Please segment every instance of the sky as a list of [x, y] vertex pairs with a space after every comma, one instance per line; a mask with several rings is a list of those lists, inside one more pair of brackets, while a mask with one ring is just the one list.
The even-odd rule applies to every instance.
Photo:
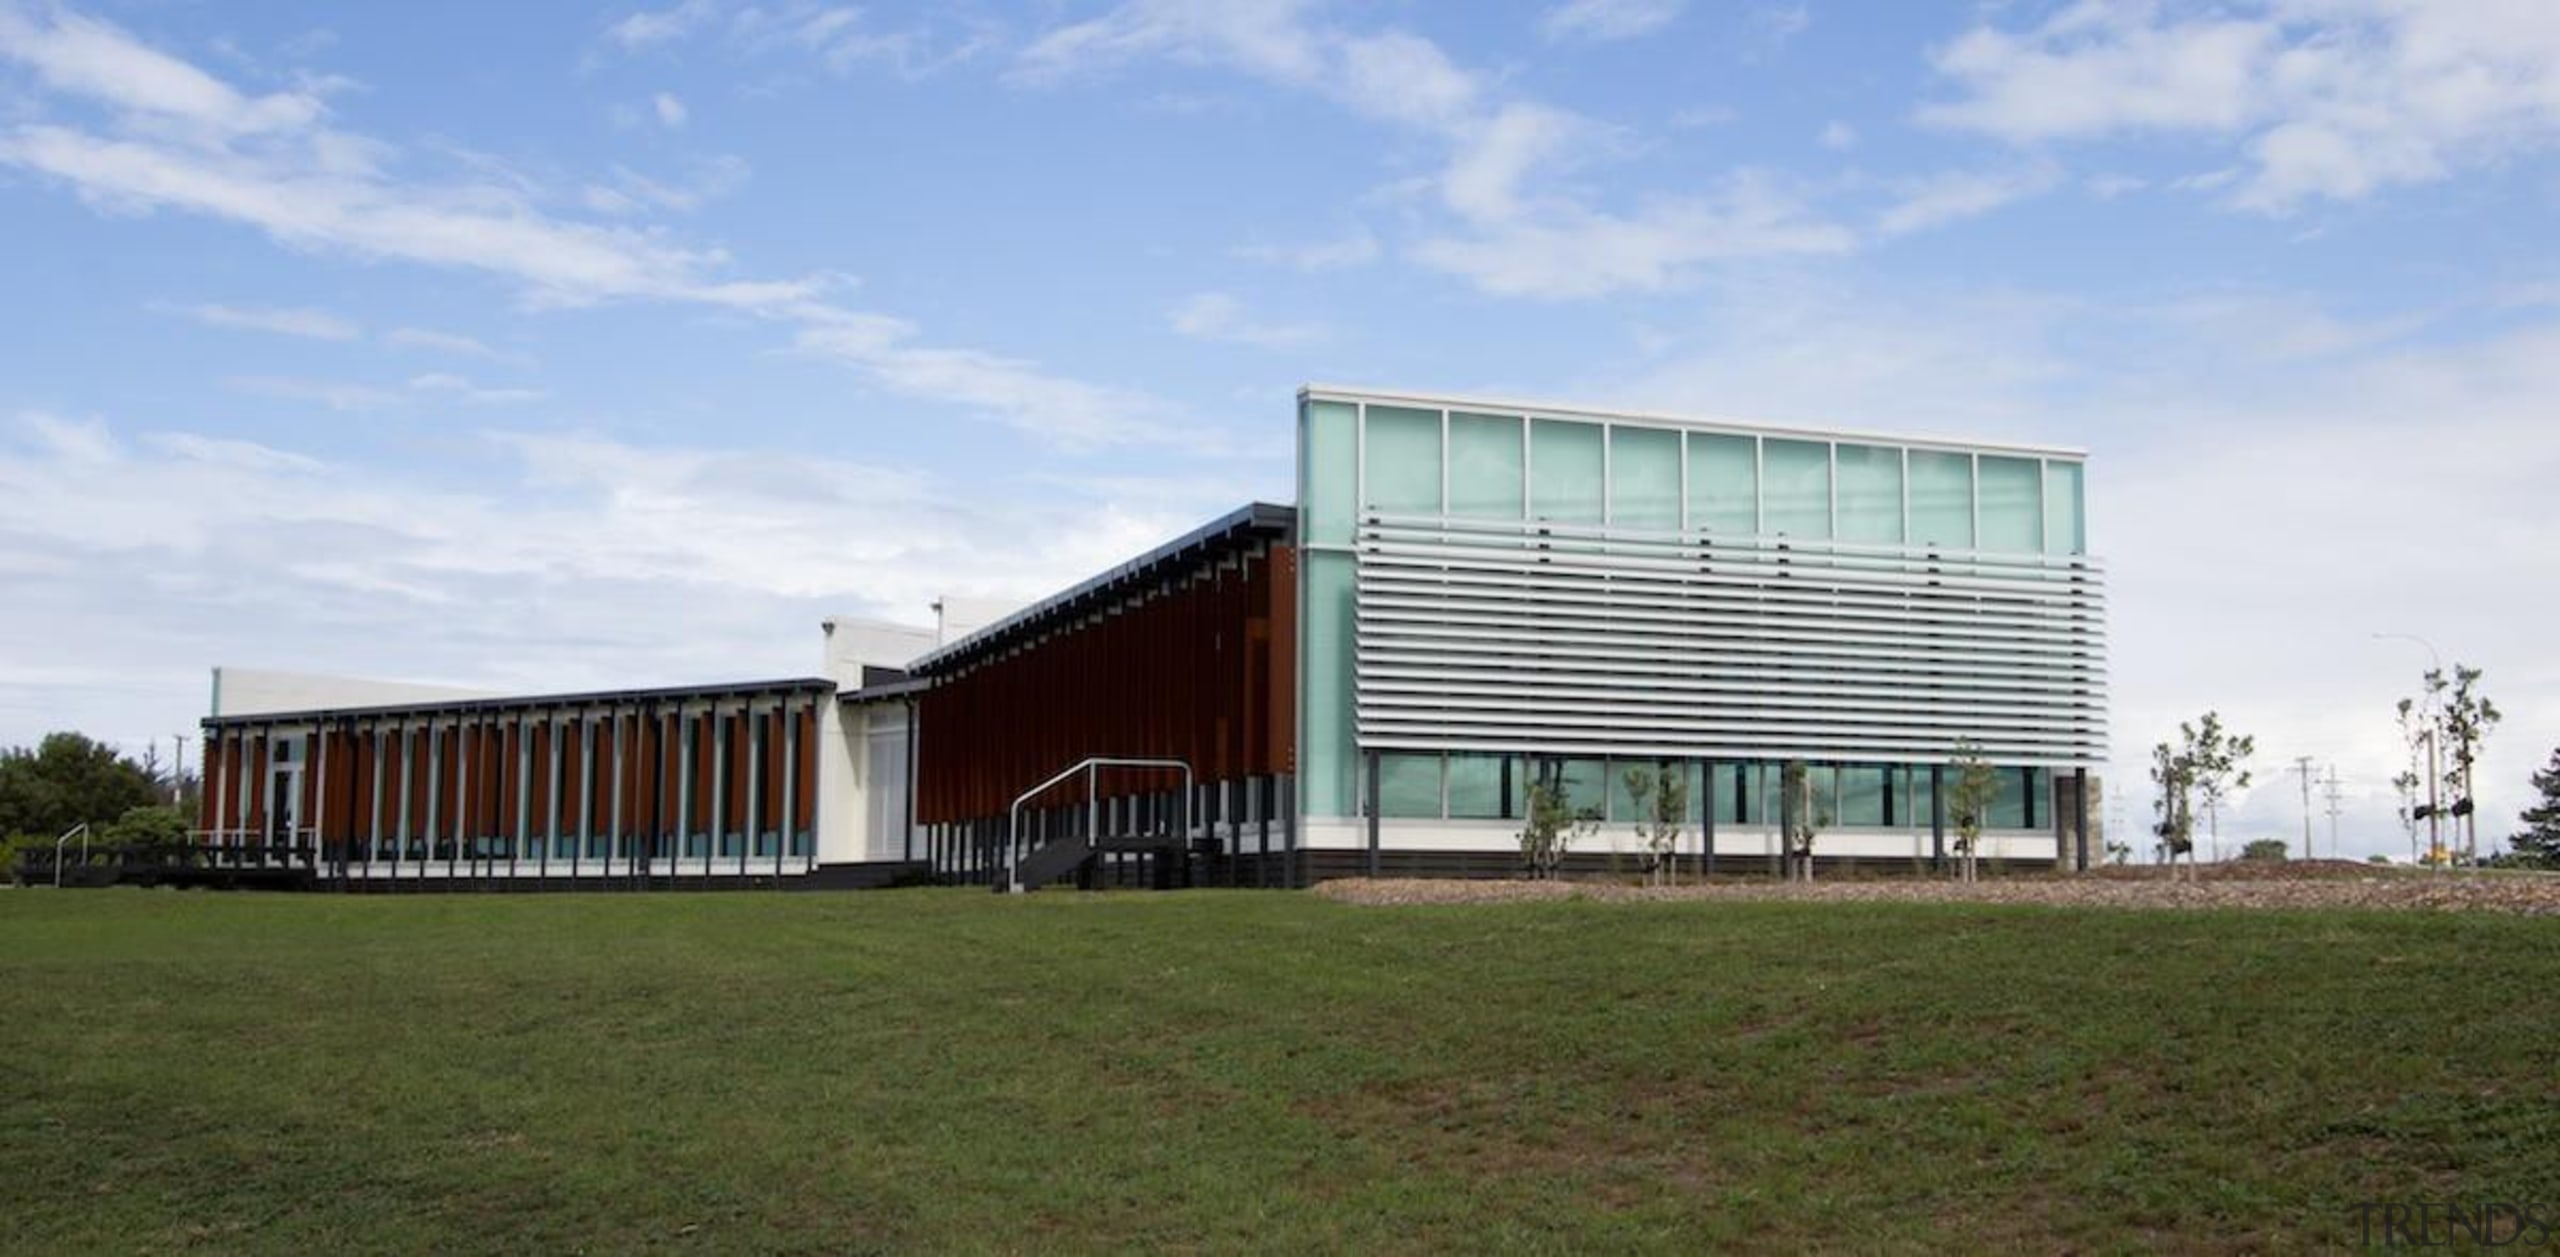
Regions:
[[2257, 738], [2257, 784], [2221, 822], [2226, 839], [2301, 835], [2297, 755], [2338, 774], [2346, 851], [2407, 853], [2388, 779], [2406, 763], [2391, 711], [2431, 659], [2476, 665], [2505, 713], [2481, 768], [2482, 847], [2505, 834], [2560, 737], [2560, 248], [2560, 5], [2543, 0], [2075, 0], [2071, 3], [1621, 0], [1446, 4], [1239, 0], [831, 5], [813, 0], [398, 5], [0, 2], [0, 679], [0, 744], [76, 728], [132, 748], [194, 731], [214, 664], [556, 691], [810, 673], [825, 615], [924, 621], [938, 593], [1036, 598], [1249, 499], [1291, 500], [1294, 389], [1310, 381], [1537, 398], [2087, 448], [2091, 547], [2110, 571], [2116, 822], [2148, 825], [2147, 750], [2208, 708]]

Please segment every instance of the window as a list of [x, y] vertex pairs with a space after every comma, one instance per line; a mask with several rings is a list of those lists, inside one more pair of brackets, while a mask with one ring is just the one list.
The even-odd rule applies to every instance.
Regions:
[[1767, 533], [1805, 539], [1828, 539], [1831, 535], [1829, 446], [1825, 443], [1774, 439], [1763, 442], [1763, 529]]
[[1364, 468], [1367, 507], [1389, 514], [1438, 515], [1442, 508], [1442, 448], [1440, 412], [1370, 405], [1366, 410], [1367, 434]]
[[2040, 471], [2037, 460], [1986, 455], [1978, 459], [1977, 485], [1979, 498], [1979, 547], [1985, 551], [2034, 553], [2041, 549]]
[[1974, 546], [1973, 503], [1973, 459], [1969, 454], [1916, 450], [1908, 454], [1911, 543], [1953, 550], [1971, 550]]
[[2083, 467], [2077, 463], [2053, 461], [2045, 463], [2044, 546], [2048, 554], [2077, 555], [2085, 553], [2085, 519], [2083, 499]]
[[1304, 423], [1300, 497], [1307, 542], [1318, 544], [1347, 544], [1352, 538], [1354, 492], [1359, 469], [1356, 439], [1356, 409], [1348, 404], [1333, 402], [1310, 402]]
[[1610, 526], [1670, 532], [1681, 527], [1681, 434], [1675, 430], [1632, 426], [1617, 426], [1610, 428]]
[[1379, 755], [1379, 777], [1380, 816], [1392, 818], [1439, 818], [1442, 814], [1441, 761], [1439, 755], [1389, 752]]
[[1894, 447], [1842, 444], [1835, 446], [1838, 502], [1837, 527], [1839, 540], [1872, 544], [1897, 544], [1903, 541], [1902, 451]]
[[1839, 792], [1836, 824], [1845, 827], [1881, 827], [1890, 823], [1886, 791], [1888, 774], [1884, 767], [1871, 765], [1843, 766], [1839, 771]]
[[1725, 535], [1751, 535], [1759, 530], [1757, 446], [1755, 437], [1694, 432], [1688, 436], [1688, 519], [1690, 528]]
[[1569, 523], [1598, 524], [1603, 521], [1604, 500], [1602, 427], [1593, 424], [1541, 419], [1533, 422], [1531, 440], [1532, 514], [1535, 519]]
[[1519, 417], [1453, 413], [1449, 417], [1448, 513], [1455, 517], [1510, 520], [1521, 519], [1524, 500], [1524, 463], [1523, 422]]
[[1318, 552], [1305, 556], [1305, 641], [1304, 714], [1306, 738], [1303, 787], [1306, 815], [1331, 817], [1350, 815], [1352, 799], [1354, 725], [1351, 701], [1351, 655], [1353, 636], [1353, 560], [1347, 554]]
[[1455, 753], [1447, 761], [1447, 814], [1454, 819], [1512, 819], [1520, 813], [1509, 801], [1516, 797], [1521, 773], [1519, 760], [1509, 756]]

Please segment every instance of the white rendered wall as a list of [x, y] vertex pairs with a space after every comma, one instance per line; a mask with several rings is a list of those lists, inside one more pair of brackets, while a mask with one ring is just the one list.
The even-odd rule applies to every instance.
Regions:
[[213, 668], [209, 716], [229, 716], [303, 712], [500, 697], [492, 692], [390, 681], [221, 666]]

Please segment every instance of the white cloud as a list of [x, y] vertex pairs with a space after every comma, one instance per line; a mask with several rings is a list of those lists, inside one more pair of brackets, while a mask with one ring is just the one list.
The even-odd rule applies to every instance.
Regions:
[[478, 405], [510, 404], [540, 400], [544, 395], [541, 391], [521, 388], [490, 388], [479, 386], [465, 376], [439, 372], [414, 375], [407, 383], [412, 392], [432, 395]]
[[707, 26], [718, 16], [719, 6], [714, 0], [685, 0], [666, 9], [636, 11], [613, 23], [606, 29], [606, 38], [628, 51], [635, 51], [680, 40]]
[[794, 338], [802, 352], [848, 364], [893, 394], [963, 406], [988, 413], [1025, 432], [1074, 449], [1133, 442], [1207, 448], [1207, 438], [1178, 426], [1168, 406], [1142, 393], [1088, 383], [1047, 373], [1030, 362], [978, 350], [922, 344], [915, 324], [891, 316], [811, 308]]
[[1652, 33], [1676, 20], [1686, 6], [1686, 0], [1570, 0], [1549, 10], [1540, 18], [1540, 28], [1548, 39], [1618, 40]]
[[1194, 339], [1245, 344], [1274, 349], [1301, 347], [1324, 339], [1325, 331], [1320, 325], [1309, 323], [1267, 323], [1250, 317], [1240, 300], [1223, 292], [1203, 292], [1189, 297], [1175, 307], [1169, 320], [1174, 331]]
[[689, 214], [745, 185], [751, 175], [751, 166], [742, 158], [725, 155], [692, 163], [681, 182], [670, 182], [647, 177], [619, 164], [611, 168], [609, 181], [589, 185], [581, 192], [581, 204], [594, 213], [625, 217], [657, 209]]
[[2084, 186], [2090, 194], [2100, 200], [2113, 200], [2148, 187], [2148, 181], [2140, 177], [2114, 172], [2095, 174], [2084, 181]]
[[1236, 256], [1249, 260], [1286, 266], [1303, 272], [1317, 273], [1355, 268], [1369, 264], [1380, 256], [1381, 248], [1376, 236], [1364, 227], [1338, 238], [1295, 245], [1274, 245], [1260, 244], [1241, 246], [1235, 250]]
[[239, 392], [280, 400], [321, 405], [333, 410], [353, 413], [373, 410], [396, 404], [400, 399], [397, 393], [368, 385], [291, 376], [259, 375], [228, 376], [222, 381], [225, 386]]
[[2003, 206], [2050, 191], [2060, 183], [2060, 172], [2044, 165], [2015, 170], [1950, 172], [1901, 185], [1897, 201], [1881, 214], [1876, 230], [1887, 237], [1909, 234], [1988, 213]]
[[315, 94], [292, 92], [250, 97], [192, 65], [138, 43], [113, 26], [76, 14], [58, 11], [40, 19], [12, 8], [0, 8], [0, 56], [21, 61], [54, 91], [85, 97], [116, 109], [224, 137], [305, 128], [325, 114], [325, 106]]
[[1701, 105], [1681, 108], [1670, 115], [1669, 124], [1676, 129], [1689, 130], [1725, 126], [1739, 120], [1741, 115], [1739, 109], [1726, 105]]
[[400, 347], [481, 359], [521, 366], [532, 365], [531, 357], [520, 352], [495, 348], [476, 338], [459, 334], [412, 327], [400, 327], [386, 333], [383, 339], [388, 343]]
[[[330, 254], [482, 272], [517, 286], [538, 306], [573, 306], [620, 299], [682, 302], [757, 316], [789, 326], [797, 346], [848, 361], [901, 395], [976, 410], [1063, 443], [1197, 439], [1163, 417], [1169, 408], [1145, 395], [1050, 375], [1016, 359], [982, 350], [915, 345], [915, 328], [894, 316], [843, 310], [824, 299], [844, 284], [834, 275], [777, 280], [729, 277], [725, 251], [684, 245], [665, 233], [591, 224], [550, 214], [519, 184], [503, 177], [442, 184], [396, 177], [386, 169], [388, 145], [324, 125], [314, 113], [255, 138], [215, 125], [242, 112], [237, 93], [101, 24], [82, 23], [80, 39], [112, 45], [114, 64], [176, 65], [220, 90], [156, 91], [169, 110], [196, 109], [204, 126], [176, 136], [157, 126], [122, 125], [104, 133], [47, 121], [0, 130], [0, 164], [57, 180], [102, 209], [183, 212], [252, 226], [286, 246]], [[726, 159], [700, 168], [695, 185], [676, 188], [621, 171], [607, 193], [680, 211], [744, 178], [744, 163]], [[391, 395], [366, 386], [248, 375], [235, 388], [352, 410], [385, 404]]]
[[653, 95], [651, 101], [654, 112], [661, 125], [671, 129], [684, 127], [689, 118], [689, 111], [683, 100], [671, 93], [662, 91]]
[[2031, 145], [2149, 133], [2192, 135], [2236, 147], [2245, 158], [2230, 198], [2241, 207], [2280, 213], [2313, 199], [2355, 200], [2391, 186], [2420, 184], [2560, 138], [2560, 6], [2537, 3], [2418, 4], [2397, 0], [2264, 0], [2211, 10], [2189, 10], [2134, 0], [2082, 0], [2024, 31], [1978, 26], [1935, 53], [1932, 63], [1960, 92], [1920, 109], [1921, 121]]
[[1141, 551], [1229, 504], [1240, 489], [1195, 478], [1102, 490], [1070, 482], [979, 480], [960, 485], [908, 469], [788, 451], [632, 444], [593, 434], [458, 433], [455, 439], [485, 460], [462, 481], [406, 464], [346, 464], [297, 450], [178, 431], [121, 434], [103, 421], [30, 416], [0, 427], [0, 555], [13, 592], [48, 609], [0, 624], [0, 657], [45, 662], [0, 676], [0, 743], [28, 742], [48, 728], [79, 727], [119, 740], [192, 731], [211, 662], [412, 678], [488, 688], [549, 691], [806, 674], [816, 656], [818, 619], [839, 612], [923, 619], [930, 599], [946, 590], [1035, 597]]
[[344, 341], [358, 339], [362, 330], [352, 322], [330, 312], [307, 308], [241, 307], [212, 303], [188, 305], [156, 303], [151, 307], [158, 312], [179, 315], [216, 328], [260, 331], [309, 339]]
[[1495, 294], [1560, 299], [1593, 298], [1624, 290], [1653, 291], [1679, 287], [1694, 279], [1697, 268], [1709, 263], [1785, 255], [1819, 256], [1847, 253], [1858, 245], [1854, 233], [1809, 216], [1795, 199], [1762, 175], [1747, 172], [1730, 177], [1710, 196], [1654, 200], [1627, 216], [1573, 208], [1535, 218], [1500, 222], [1475, 235], [1441, 237], [1420, 243], [1414, 255], [1425, 264], [1464, 276]]
[[1854, 148], [1858, 141], [1858, 135], [1854, 127], [1843, 121], [1833, 120], [1826, 124], [1817, 137], [1822, 147], [1837, 152]]
[[1684, 285], [1703, 264], [1756, 256], [1839, 251], [1855, 244], [1854, 235], [1817, 219], [1772, 181], [1751, 171], [1734, 172], [1709, 194], [1645, 198], [1631, 209], [1605, 209], [1559, 176], [1576, 166], [1621, 155], [1632, 147], [1617, 129], [1539, 101], [1499, 99], [1489, 80], [1458, 65], [1431, 41], [1399, 31], [1358, 34], [1317, 20], [1313, 5], [1290, 0], [1210, 6], [1167, 0], [1126, 0], [1102, 16], [1053, 30], [1023, 50], [1012, 73], [1019, 83], [1046, 84], [1151, 57], [1242, 72], [1331, 100], [1364, 117], [1405, 128], [1444, 144], [1448, 162], [1430, 183], [1452, 221], [1414, 246], [1413, 257], [1495, 294], [1563, 298]]

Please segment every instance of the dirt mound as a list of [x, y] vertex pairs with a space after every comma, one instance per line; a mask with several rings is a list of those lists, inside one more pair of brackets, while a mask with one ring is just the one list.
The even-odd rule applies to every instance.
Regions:
[[2428, 873], [2335, 861], [2303, 862], [2298, 869], [2270, 862], [2263, 871], [2281, 870], [2270, 876], [2242, 876], [2226, 864], [2193, 881], [2120, 868], [2100, 875], [2002, 877], [1968, 885], [1941, 879], [1836, 881], [1805, 884], [1742, 880], [1654, 888], [1606, 882], [1542, 882], [1497, 880], [1347, 879], [1321, 883], [1315, 893], [1351, 904], [1420, 905], [1566, 900], [1613, 902], [1670, 902], [1694, 900], [1967, 903], [2161, 910], [2247, 909], [2308, 910], [2484, 911], [2533, 916], [2560, 916], [2560, 876], [2490, 872]]

